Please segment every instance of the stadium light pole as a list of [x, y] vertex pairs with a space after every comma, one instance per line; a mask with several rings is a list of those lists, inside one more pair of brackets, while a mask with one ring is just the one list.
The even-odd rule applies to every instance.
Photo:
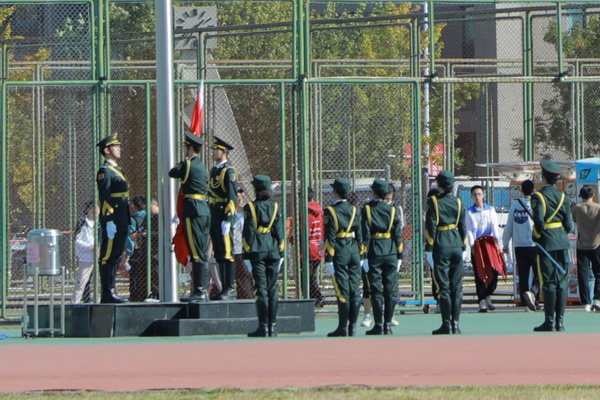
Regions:
[[158, 193], [160, 205], [159, 230], [159, 242], [160, 301], [165, 302], [179, 302], [177, 286], [176, 261], [174, 253], [171, 248], [171, 239], [174, 233], [171, 217], [175, 214], [175, 181], [168, 176], [169, 168], [174, 165], [174, 95], [173, 58], [173, 39], [172, 0], [155, 0], [156, 28], [157, 82], [157, 130], [158, 156]]

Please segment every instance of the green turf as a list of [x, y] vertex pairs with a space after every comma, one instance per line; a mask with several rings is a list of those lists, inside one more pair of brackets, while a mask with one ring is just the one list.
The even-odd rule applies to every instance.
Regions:
[[[499, 306], [495, 312], [477, 313], [475, 307], [465, 307], [461, 317], [461, 329], [464, 335], [495, 335], [502, 336], [506, 335], [541, 334], [532, 332], [533, 327], [542, 323], [544, 318], [543, 312], [526, 312], [512, 306]], [[214, 336], [172, 337], [128, 337], [106, 338], [35, 338], [25, 339], [20, 337], [20, 327], [15, 324], [10, 325], [2, 324], [0, 328], [0, 334], [7, 333], [11, 336], [9, 340], [0, 340], [0, 346], [9, 345], [45, 344], [54, 345], [67, 344], [122, 343], [142, 342], [147, 343], [161, 342], [236, 341], [252, 340], [243, 335]], [[400, 309], [406, 311], [404, 315], [397, 314], [396, 318], [400, 325], [393, 328], [394, 336], [401, 337], [412, 337], [429, 336], [432, 330], [440, 326], [441, 319], [439, 314], [424, 314], [414, 307]], [[565, 325], [568, 333], [600, 333], [600, 313], [586, 313], [579, 307], [569, 307], [565, 316]], [[289, 340], [323, 338], [338, 325], [335, 312], [319, 313], [316, 319], [316, 331], [295, 335], [280, 335], [276, 340]], [[363, 336], [367, 328], [358, 326], [358, 336]], [[362, 314], [359, 318], [359, 325], [362, 318]]]

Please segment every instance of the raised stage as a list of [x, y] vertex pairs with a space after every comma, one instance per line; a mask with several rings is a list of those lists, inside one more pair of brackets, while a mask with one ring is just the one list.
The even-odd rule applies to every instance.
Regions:
[[[111, 337], [134, 336], [181, 336], [204, 335], [244, 335], [256, 329], [257, 322], [254, 300], [237, 300], [233, 301], [193, 302], [189, 303], [141, 303], [65, 305], [65, 337]], [[278, 308], [277, 331], [283, 334], [298, 334], [302, 332], [315, 332], [315, 322], [314, 300], [281, 300]], [[39, 305], [39, 336], [48, 336], [42, 329], [49, 327], [49, 305]], [[33, 304], [27, 307], [28, 323], [24, 330], [29, 337], [33, 324]], [[60, 306], [54, 304], [54, 327], [60, 327]]]

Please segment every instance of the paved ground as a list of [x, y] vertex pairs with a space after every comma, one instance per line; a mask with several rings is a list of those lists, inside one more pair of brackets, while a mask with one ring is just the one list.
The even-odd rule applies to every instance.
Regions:
[[300, 335], [285, 335], [272, 339], [250, 339], [240, 336], [186, 337], [182, 338], [22, 339], [15, 327], [0, 326], [0, 331], [12, 335], [10, 340], [0, 340], [0, 392], [39, 390], [82, 389], [117, 391], [134, 391], [148, 389], [231, 387], [246, 389], [276, 387], [314, 387], [332, 385], [411, 386], [466, 385], [579, 384], [600, 384], [600, 366], [595, 345], [600, 337], [600, 313], [585, 313], [577, 308], [570, 309], [566, 316], [567, 333], [551, 333], [533, 334], [532, 328], [543, 321], [543, 314], [516, 311], [514, 307], [504, 307], [493, 313], [481, 314], [466, 311], [460, 319], [464, 335], [433, 337], [429, 333], [440, 325], [439, 315], [411, 312], [398, 317], [401, 325], [394, 329], [394, 336], [366, 337], [363, 327], [355, 338], [327, 338], [326, 333], [335, 329], [335, 318], [317, 318], [317, 332]]

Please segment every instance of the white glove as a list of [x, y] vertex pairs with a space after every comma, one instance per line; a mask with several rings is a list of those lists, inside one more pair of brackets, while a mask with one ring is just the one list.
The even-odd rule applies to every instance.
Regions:
[[397, 260], [397, 266], [396, 264], [397, 270], [397, 272], [399, 272], [402, 262], [402, 260], [400, 259]]
[[325, 266], [332, 276], [336, 273], [335, 272], [333, 262], [327, 262], [326, 261]]
[[369, 263], [367, 259], [366, 259], [364, 260], [363, 260], [362, 264], [361, 264], [365, 273], [368, 273], [369, 269]]
[[285, 258], [280, 258], [278, 266], [278, 274], [280, 270], [282, 265], [283, 265], [284, 259]]
[[247, 268], [250, 273], [252, 272], [252, 266], [250, 261], [248, 260], [244, 260], [244, 264], [245, 264]]
[[470, 262], [470, 254], [469, 250], [465, 250], [464, 252], [463, 250], [463, 262]]
[[432, 252], [425, 252], [425, 254], [426, 260], [430, 267], [430, 268], [434, 268], [434, 265]]
[[226, 221], [224, 221], [221, 223], [221, 227], [222, 235], [224, 236], [228, 236], [230, 232], [231, 227], [231, 223]]
[[114, 222], [113, 221], [109, 221], [106, 225], [106, 233], [108, 238], [112, 240], [113, 239], [114, 239], [116, 232], [116, 226]]

